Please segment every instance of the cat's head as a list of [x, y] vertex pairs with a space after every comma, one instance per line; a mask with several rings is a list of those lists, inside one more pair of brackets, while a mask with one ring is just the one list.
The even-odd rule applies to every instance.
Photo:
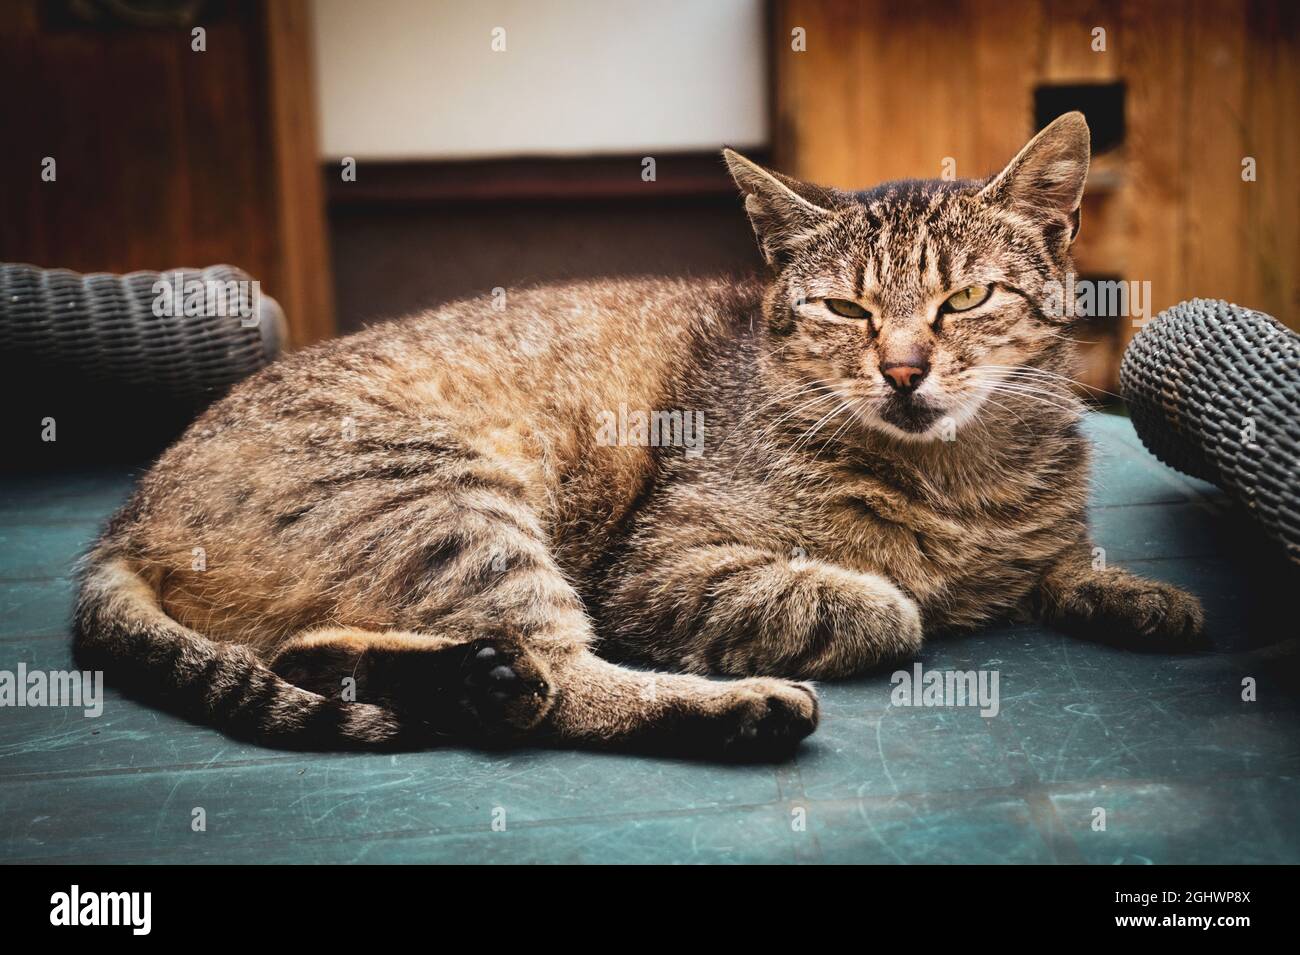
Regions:
[[773, 359], [798, 379], [819, 381], [849, 402], [861, 421], [897, 437], [924, 441], [970, 420], [997, 387], [1060, 347], [1065, 319], [1054, 295], [1070, 266], [1069, 247], [1078, 231], [1080, 206], [1089, 162], [1089, 129], [1078, 112], [1063, 115], [1043, 130], [996, 176], [978, 181], [923, 180], [892, 182], [858, 194], [822, 188], [764, 169], [730, 150], [723, 153], [742, 193], [762, 254], [775, 274], [764, 301]]

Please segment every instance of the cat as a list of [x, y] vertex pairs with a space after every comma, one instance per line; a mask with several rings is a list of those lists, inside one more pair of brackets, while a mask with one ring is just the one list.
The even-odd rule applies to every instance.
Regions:
[[[1069, 380], [1075, 361], [1067, 321], [1044, 306], [1045, 287], [1068, 273], [1089, 160], [1089, 128], [1078, 112], [1049, 124], [998, 174], [980, 181], [900, 181], [855, 194], [803, 183], [724, 150], [767, 268], [762, 278], [591, 281], [509, 293], [504, 308], [472, 299], [286, 355], [209, 408], [148, 472], [85, 560], [75, 621], [78, 658], [126, 687], [234, 734], [287, 747], [416, 747], [448, 741], [618, 747], [725, 758], [784, 759], [818, 724], [816, 680], [848, 676], [915, 653], [925, 636], [1024, 614], [1109, 639], [1162, 648], [1194, 647], [1203, 637], [1203, 614], [1195, 598], [1172, 586], [1095, 565], [1085, 514], [1090, 454]], [[668, 422], [694, 414], [701, 446], [675, 445], [673, 427], [608, 429], [610, 419]]]

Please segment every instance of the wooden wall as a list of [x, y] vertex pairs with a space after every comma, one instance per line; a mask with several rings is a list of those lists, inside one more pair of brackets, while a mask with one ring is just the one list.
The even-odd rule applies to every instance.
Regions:
[[[0, 124], [5, 144], [0, 151], [0, 260], [89, 271], [123, 272], [230, 263], [246, 270], [283, 304], [295, 344], [330, 336], [334, 329], [328, 242], [318, 160], [307, 0], [216, 0], [205, 5], [196, 23], [206, 29], [206, 52], [192, 51], [190, 26], [81, 25], [52, 18], [60, 4], [26, 0], [0, 3]], [[41, 181], [42, 160], [56, 159], [57, 180]]]
[[[1189, 297], [1221, 297], [1268, 312], [1300, 330], [1300, 6], [1291, 0], [1020, 0], [994, 3], [964, 0], [774, 0], [772, 21], [774, 152], [776, 166], [798, 177], [858, 189], [891, 178], [938, 176], [945, 156], [954, 158], [958, 177], [983, 176], [1000, 168], [1034, 132], [1034, 90], [1042, 84], [1124, 83], [1126, 135], [1120, 147], [1095, 157], [1076, 255], [1079, 272], [1150, 282], [1154, 312]], [[1090, 351], [1089, 383], [1114, 390], [1121, 347], [1136, 330], [1130, 320], [1079, 333], [1099, 343]], [[793, 52], [790, 35], [796, 26], [806, 30], [806, 52]], [[1242, 181], [1242, 159], [1256, 158], [1257, 181]], [[1106, 30], [1106, 51], [1093, 51], [1093, 29]]]

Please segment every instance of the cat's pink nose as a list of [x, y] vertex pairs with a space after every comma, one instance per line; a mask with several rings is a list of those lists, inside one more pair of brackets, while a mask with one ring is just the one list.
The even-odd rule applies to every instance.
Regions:
[[929, 363], [922, 360], [918, 365], [902, 363], [890, 363], [881, 365], [881, 371], [888, 383], [897, 391], [906, 393], [916, 389], [929, 371]]

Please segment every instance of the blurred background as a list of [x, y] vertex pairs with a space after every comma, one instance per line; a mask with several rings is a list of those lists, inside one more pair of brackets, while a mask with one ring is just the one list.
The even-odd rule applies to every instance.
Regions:
[[[301, 345], [454, 298], [553, 279], [649, 273], [694, 274], [752, 270], [759, 264], [746, 220], [717, 152], [724, 142], [798, 177], [852, 189], [899, 177], [982, 176], [1000, 168], [1039, 127], [1070, 108], [1084, 110], [1094, 131], [1094, 160], [1076, 255], [1081, 277], [1150, 282], [1149, 314], [1190, 296], [1224, 297], [1271, 313], [1295, 329], [1300, 301], [1300, 90], [1297, 5], [1291, 0], [1079, 2], [1075, 0], [709, 0], [551, 0], [383, 0], [10, 0], [0, 7], [1, 151], [0, 260], [93, 273], [232, 263], [255, 277], [284, 308], [291, 344]], [[1087, 384], [1115, 392], [1119, 356], [1135, 329], [1128, 316], [1097, 314], [1076, 335], [1088, 343]], [[44, 157], [58, 157], [57, 183], [40, 177]]]

